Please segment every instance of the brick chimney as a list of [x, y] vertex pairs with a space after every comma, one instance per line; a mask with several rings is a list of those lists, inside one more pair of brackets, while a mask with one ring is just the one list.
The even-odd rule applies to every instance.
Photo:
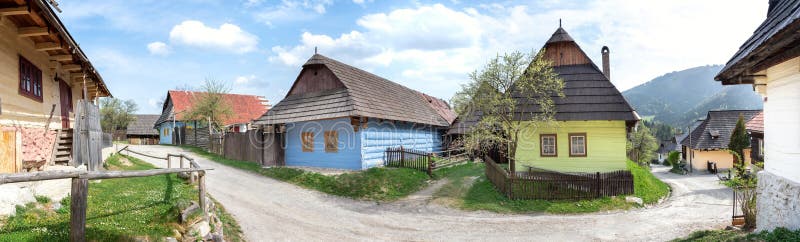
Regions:
[[610, 51], [608, 47], [607, 46], [603, 46], [601, 50], [602, 56], [602, 63], [603, 73], [609, 80], [611, 79], [610, 70], [610, 62], [609, 57]]

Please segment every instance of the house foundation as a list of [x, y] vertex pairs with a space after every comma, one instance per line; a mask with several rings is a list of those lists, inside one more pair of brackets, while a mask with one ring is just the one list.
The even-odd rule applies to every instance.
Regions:
[[758, 181], [757, 214], [757, 231], [770, 231], [776, 228], [782, 227], [794, 230], [800, 229], [800, 183], [788, 179], [765, 170], [758, 173], [759, 183]]

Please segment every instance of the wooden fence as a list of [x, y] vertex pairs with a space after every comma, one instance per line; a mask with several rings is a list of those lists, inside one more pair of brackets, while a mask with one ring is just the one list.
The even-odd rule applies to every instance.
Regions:
[[499, 191], [510, 199], [540, 199], [551, 200], [584, 199], [633, 194], [633, 177], [630, 171], [620, 170], [621, 171], [586, 173], [566, 173], [531, 169], [526, 172], [516, 172], [512, 177], [507, 170], [496, 163], [489, 157], [485, 155], [485, 173], [488, 179], [495, 187]]
[[208, 147], [205, 149], [212, 153], [219, 155], [224, 155], [224, 135], [220, 133], [214, 133], [209, 136], [209, 138]]
[[[89, 180], [120, 178], [143, 177], [167, 174], [180, 173], [197, 173], [198, 187], [199, 187], [198, 196], [199, 207], [202, 209], [204, 216], [208, 216], [206, 203], [205, 172], [213, 169], [201, 168], [192, 158], [181, 155], [170, 154], [165, 158], [143, 154], [129, 150], [126, 146], [123, 150], [155, 158], [168, 160], [168, 167], [171, 167], [171, 157], [180, 157], [181, 163], [180, 168], [153, 169], [149, 170], [133, 171], [47, 171], [27, 173], [11, 174], [0, 174], [0, 184], [63, 179], [71, 179], [70, 208], [70, 220], [69, 233], [70, 241], [86, 241], [86, 226], [88, 199], [88, 190]], [[184, 160], [188, 163], [184, 169]]]
[[264, 156], [264, 149], [262, 145], [264, 138], [264, 134], [259, 130], [249, 130], [245, 133], [234, 132], [225, 134], [223, 140], [223, 148], [222, 152], [224, 157], [230, 159], [253, 162], [261, 164]]
[[102, 162], [101, 153], [102, 138], [103, 134], [100, 124], [100, 115], [98, 106], [93, 105], [85, 100], [79, 100], [75, 112], [75, 127], [73, 130], [73, 146], [72, 150], [73, 154], [72, 165], [76, 167], [85, 163], [90, 171], [94, 171], [98, 170]]
[[[466, 157], [466, 153], [457, 155], [437, 156], [435, 153], [409, 149], [402, 147], [396, 148], [388, 148], [385, 152], [384, 166], [389, 167], [399, 167], [420, 170], [432, 175], [434, 170], [465, 163], [469, 161]], [[446, 151], [444, 152], [437, 152], [441, 154], [452, 154], [452, 151]]]

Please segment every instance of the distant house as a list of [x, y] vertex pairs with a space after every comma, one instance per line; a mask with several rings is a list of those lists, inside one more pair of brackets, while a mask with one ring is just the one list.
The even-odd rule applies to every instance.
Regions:
[[[187, 129], [193, 129], [199, 127], [198, 125], [205, 121], [191, 120], [185, 117], [191, 106], [197, 99], [202, 92], [169, 90], [163, 105], [162, 112], [152, 127], [158, 130], [159, 136], [159, 144], [175, 144], [173, 134], [175, 128], [185, 127]], [[232, 110], [232, 115], [221, 122], [225, 131], [230, 132], [244, 132], [250, 129], [253, 120], [264, 114], [269, 108], [268, 102], [264, 97], [252, 95], [232, 94], [224, 94], [224, 99]]]
[[[707, 170], [708, 162], [715, 162], [718, 169], [729, 169], [733, 167], [733, 156], [728, 150], [728, 146], [732, 132], [734, 129], [740, 115], [744, 118], [745, 122], [749, 121], [758, 114], [761, 110], [723, 110], [721, 111], [709, 111], [706, 118], [695, 128], [691, 131], [690, 135], [683, 139], [681, 143], [685, 152], [686, 160], [692, 170], [703, 171]], [[750, 149], [744, 149], [745, 162], [750, 162]]]
[[80, 99], [91, 103], [99, 97], [111, 96], [110, 92], [97, 70], [56, 14], [46, 0], [28, 0], [26, 1], [2, 1], [3, 11], [0, 26], [0, 85], [0, 145], [0, 173], [16, 173], [32, 165], [39, 167], [45, 164], [68, 164], [72, 159], [72, 134], [75, 123], [74, 109]]
[[657, 150], [657, 156], [658, 154], [657, 160], [660, 162], [665, 162], [672, 151], [676, 151], [678, 145], [677, 142], [677, 136], [673, 136], [673, 138], [661, 141], [658, 149]]
[[382, 165], [384, 160], [384, 153], [387, 148], [402, 147], [425, 151], [440, 151], [442, 146], [442, 136], [455, 118], [455, 114], [445, 101], [424, 94], [363, 70], [316, 53], [307, 61], [284, 99], [278, 103], [263, 116], [257, 120], [256, 124], [263, 125], [267, 133], [272, 133], [274, 138], [267, 138], [278, 144], [273, 157], [264, 157], [266, 165], [284, 164], [290, 166], [310, 166], [359, 170]]
[[764, 97], [763, 131], [764, 149], [764, 171], [759, 172], [757, 214], [757, 230], [771, 230], [778, 227], [783, 227], [793, 230], [800, 229], [800, 189], [800, 134], [800, 87], [800, 34], [800, 1], [792, 0], [770, 0], [766, 18], [749, 39], [745, 41], [716, 77], [723, 85], [746, 84], [753, 85], [755, 91]]
[[[562, 171], [605, 171], [626, 169], [626, 145], [628, 132], [632, 130], [640, 119], [638, 115], [610, 80], [609, 48], [603, 47], [601, 51], [603, 58], [603, 70], [601, 71], [564, 29], [559, 27], [544, 46], [546, 58], [552, 61], [554, 70], [564, 81], [564, 98], [555, 98], [557, 127], [541, 128], [526, 133], [520, 141], [517, 152], [517, 170], [522, 170], [529, 166]], [[520, 105], [520, 110], [536, 110], [535, 105], [520, 99], [520, 103], [531, 105]]]
[[750, 155], [752, 163], [760, 162], [764, 162], [764, 123], [763, 117], [764, 113], [760, 112], [759, 114], [754, 117], [749, 121], [746, 124], [747, 131], [751, 138], [751, 155]]
[[158, 144], [159, 138], [159, 134], [158, 130], [154, 128], [154, 125], [160, 116], [160, 115], [139, 114], [135, 115], [136, 119], [135, 121], [129, 124], [126, 130], [126, 139], [130, 144], [139, 145], [149, 145]]

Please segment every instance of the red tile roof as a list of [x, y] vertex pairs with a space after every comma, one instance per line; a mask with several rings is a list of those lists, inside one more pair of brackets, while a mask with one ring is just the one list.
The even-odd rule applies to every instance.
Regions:
[[[266, 113], [270, 107], [267, 100], [260, 96], [237, 94], [224, 94], [224, 96], [226, 101], [231, 107], [233, 115], [222, 122], [225, 126], [233, 124], [244, 123], [248, 123]], [[173, 105], [173, 111], [176, 115], [178, 120], [183, 120], [184, 111], [190, 109], [192, 103], [196, 95], [202, 92], [169, 90], [169, 95]]]
[[761, 112], [755, 116], [749, 121], [746, 124], [746, 129], [749, 131], [759, 133], [763, 133], [764, 131], [763, 116], [763, 112]]

